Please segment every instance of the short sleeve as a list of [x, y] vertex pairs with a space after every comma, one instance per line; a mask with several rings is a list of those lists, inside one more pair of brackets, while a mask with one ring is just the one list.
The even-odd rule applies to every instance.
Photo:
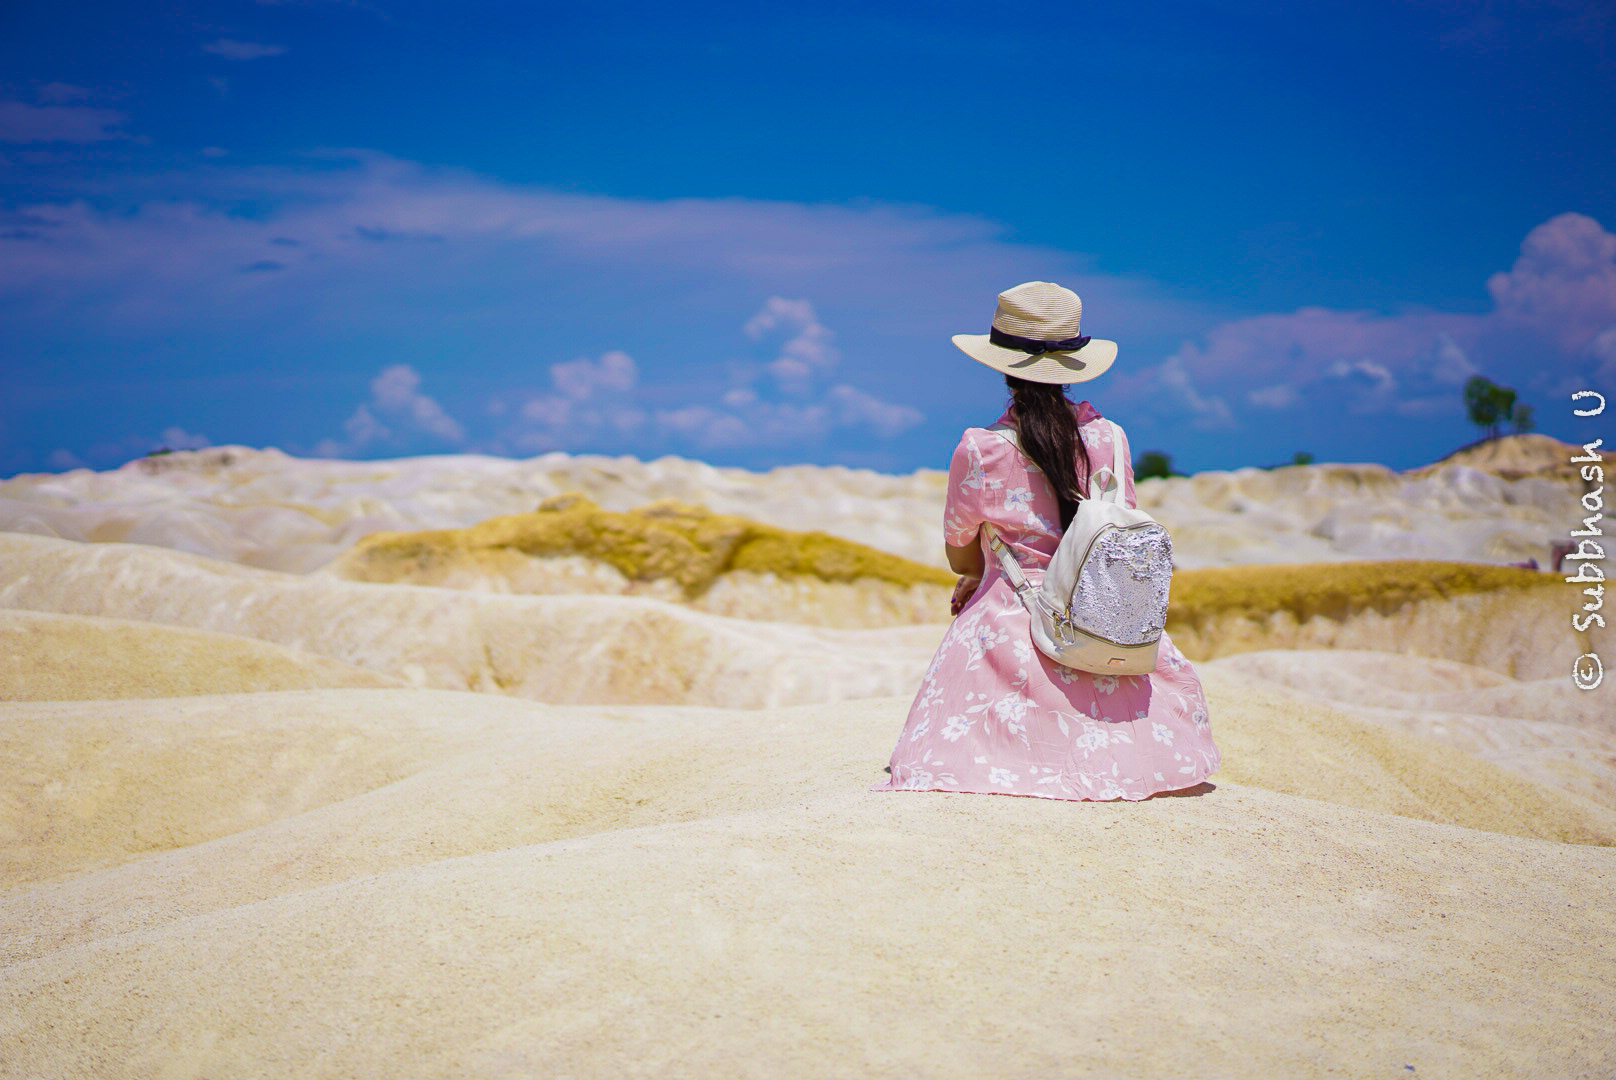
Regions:
[[966, 547], [976, 542], [981, 524], [987, 519], [984, 510], [984, 470], [980, 450], [967, 432], [956, 447], [950, 465], [944, 517], [944, 536], [947, 543], [957, 547]]

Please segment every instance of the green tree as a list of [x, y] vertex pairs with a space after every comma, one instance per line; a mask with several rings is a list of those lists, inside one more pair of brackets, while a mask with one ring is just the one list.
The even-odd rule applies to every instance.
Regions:
[[1170, 456], [1160, 451], [1145, 451], [1141, 456], [1134, 473], [1136, 481], [1151, 478], [1167, 478], [1172, 475]]
[[1315, 460], [1314, 455], [1309, 452], [1301, 451], [1297, 451], [1293, 457], [1292, 465], [1305, 465], [1312, 464]]
[[1512, 422], [1516, 433], [1526, 433], [1532, 431], [1535, 425], [1534, 412], [1531, 406], [1520, 402], [1515, 406], [1512, 416]]
[[[1470, 420], [1486, 431], [1486, 437], [1491, 439], [1499, 437], [1499, 425], [1514, 414], [1516, 409], [1516, 391], [1496, 384], [1483, 376], [1477, 374], [1468, 380], [1464, 388], [1464, 398]], [[1528, 418], [1530, 423], [1530, 410], [1527, 406]]]

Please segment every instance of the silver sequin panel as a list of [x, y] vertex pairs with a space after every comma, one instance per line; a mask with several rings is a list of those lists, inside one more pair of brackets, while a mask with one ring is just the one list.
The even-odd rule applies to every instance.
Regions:
[[1158, 639], [1165, 625], [1172, 565], [1171, 537], [1161, 525], [1133, 529], [1107, 528], [1088, 553], [1072, 599], [1073, 624], [1094, 635], [1123, 645], [1142, 644]]

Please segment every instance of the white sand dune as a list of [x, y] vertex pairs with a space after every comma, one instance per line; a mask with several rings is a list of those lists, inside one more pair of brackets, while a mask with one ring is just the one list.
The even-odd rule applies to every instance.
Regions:
[[293, 458], [277, 450], [230, 446], [138, 459], [116, 470], [22, 475], [0, 483], [0, 531], [29, 532], [83, 541], [146, 543], [271, 569], [305, 573], [326, 564], [369, 532], [466, 527], [495, 516], [531, 511], [547, 497], [580, 490], [609, 510], [628, 510], [664, 499], [704, 504], [716, 512], [738, 514], [791, 529], [822, 529], [929, 563], [941, 559], [936, 533], [947, 475], [933, 469], [902, 477], [836, 467], [792, 466], [757, 474], [668, 456], [655, 461], [555, 453], [521, 461], [475, 455], [447, 455], [364, 462]]
[[915, 685], [943, 631], [937, 626], [850, 630], [730, 619], [659, 601], [617, 596], [515, 596], [406, 585], [372, 585], [267, 571], [141, 545], [107, 543], [90, 545], [29, 535], [0, 533], [0, 607], [142, 621], [267, 641], [428, 687], [483, 690], [556, 701], [700, 703], [749, 706], [887, 695]]
[[1518, 680], [1488, 668], [1470, 664], [1354, 649], [1290, 649], [1246, 653], [1217, 661], [1218, 669], [1251, 675], [1280, 683], [1302, 696], [1414, 711], [1456, 711], [1504, 718], [1545, 720], [1596, 732], [1616, 732], [1616, 719], [1603, 695], [1576, 689], [1565, 675], [1547, 679]]
[[[1224, 766], [1211, 782], [1178, 796], [1106, 804], [936, 792], [872, 792], [943, 625], [837, 629], [820, 593], [764, 577], [739, 583], [730, 614], [585, 585], [549, 595], [354, 581], [315, 571], [369, 531], [460, 527], [577, 488], [620, 510], [671, 496], [791, 527], [829, 531], [930, 560], [941, 479], [802, 469], [755, 475], [678, 461], [432, 459], [321, 464], [228, 447], [125, 467], [0, 483], [0, 1078], [26, 1078], [859, 1077], [1613, 1077], [1609, 1005], [1616, 982], [1616, 685], [1576, 692], [1565, 677], [1568, 612], [1543, 590], [1525, 613], [1511, 587], [1307, 626], [1208, 624], [1195, 644]], [[1231, 563], [1362, 558], [1447, 539], [1446, 558], [1481, 558], [1565, 521], [1552, 439], [1401, 476], [1364, 466], [1322, 466], [1193, 477], [1141, 488], [1180, 515], [1197, 557]], [[793, 609], [796, 622], [743, 618], [773, 606]]]
[[0, 700], [75, 700], [87, 698], [136, 698], [327, 687], [365, 687], [403, 685], [402, 680], [258, 639], [198, 631], [140, 621], [0, 608]]
[[1608, 695], [1575, 689], [1564, 677], [1522, 681], [1476, 666], [1361, 650], [1274, 650], [1233, 655], [1210, 665], [1218, 671], [1259, 679], [1299, 699], [1321, 702], [1364, 720], [1431, 738], [1498, 765], [1538, 783], [1560, 788], [1616, 810], [1616, 713]]
[[[305, 573], [326, 565], [367, 533], [467, 527], [495, 516], [531, 511], [545, 498], [579, 490], [609, 510], [626, 511], [664, 498], [694, 503], [790, 529], [830, 532], [931, 565], [943, 565], [938, 535], [947, 475], [938, 469], [898, 476], [834, 467], [791, 466], [757, 474], [668, 456], [654, 461], [555, 453], [520, 461], [475, 455], [442, 455], [367, 462], [297, 459], [274, 449], [225, 446], [138, 459], [116, 470], [22, 475], [0, 482], [0, 531], [26, 532], [80, 541], [152, 544], [263, 568]], [[1185, 568], [1256, 563], [1408, 558], [1507, 563], [1536, 559], [1546, 568], [1550, 547], [1577, 519], [1577, 500], [1586, 488], [1568, 461], [1578, 449], [1540, 435], [1517, 435], [1458, 454], [1448, 461], [1402, 474], [1374, 464], [1327, 464], [1214, 471], [1138, 483], [1139, 502], [1172, 530], [1177, 564]]]
[[1455, 463], [1421, 475], [1404, 475], [1378, 465], [1329, 465], [1203, 472], [1190, 477], [1147, 481], [1138, 486], [1139, 503], [1172, 531], [1176, 563], [1182, 567], [1407, 558], [1503, 563], [1535, 560], [1547, 568], [1550, 545], [1569, 528], [1585, 485], [1571, 476], [1551, 474], [1508, 480], [1474, 467]]

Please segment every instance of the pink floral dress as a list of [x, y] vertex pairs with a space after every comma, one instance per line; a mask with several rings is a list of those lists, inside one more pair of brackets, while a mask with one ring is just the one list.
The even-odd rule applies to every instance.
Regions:
[[[869, 790], [934, 790], [1010, 794], [1074, 800], [1135, 800], [1196, 785], [1216, 771], [1221, 757], [1212, 740], [1205, 694], [1193, 668], [1163, 633], [1156, 670], [1149, 675], [1121, 676], [1083, 672], [1054, 663], [1032, 645], [1028, 614], [984, 542], [984, 580], [944, 637], [921, 684], [890, 762], [891, 776]], [[1007, 439], [981, 428], [968, 428], [952, 456], [945, 514], [945, 538], [956, 547], [980, 541], [980, 524], [992, 521], [1035, 584], [1059, 543], [1058, 502], [1044, 475]], [[1075, 405], [1080, 431], [1096, 472], [1111, 461], [1111, 432], [1091, 403]], [[1137, 506], [1132, 466], [1125, 434], [1120, 448], [1126, 505]], [[999, 422], [1015, 423], [1009, 409]]]

